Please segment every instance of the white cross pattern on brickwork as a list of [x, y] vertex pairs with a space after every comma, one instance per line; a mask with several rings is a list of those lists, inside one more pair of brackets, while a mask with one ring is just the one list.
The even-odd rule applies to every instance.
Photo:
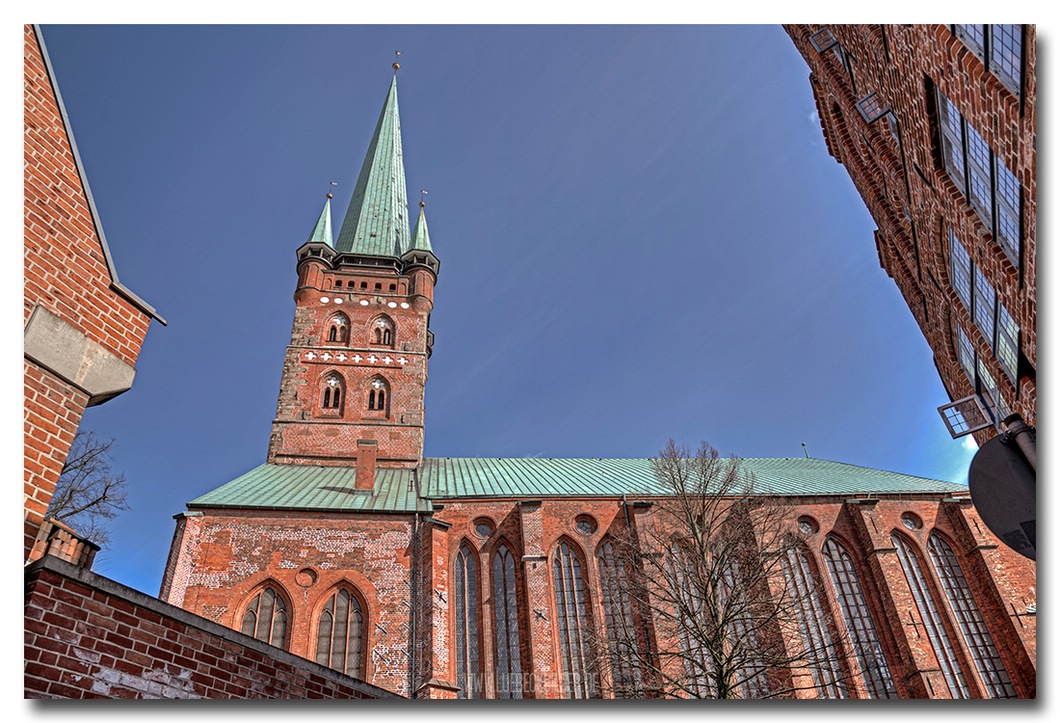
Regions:
[[397, 360], [399, 364], [404, 365], [409, 361], [402, 356], [402, 357], [397, 358], [399, 359]]
[[369, 362], [374, 364], [378, 359], [375, 355], [370, 355], [367, 359]]
[[332, 387], [334, 387], [339, 383], [338, 379], [334, 377], [330, 377], [327, 381], [328, 385]]
[[330, 354], [326, 352], [321, 355], [322, 359], [326, 361], [330, 360], [332, 358]]
[[355, 354], [352, 358], [352, 359], [355, 363], [359, 363], [362, 359], [362, 358], [359, 354]]
[[384, 363], [388, 365], [392, 363], [393, 359], [392, 358], [388, 356], [384, 356], [382, 360]]
[[312, 351], [308, 351], [305, 356], [306, 359], [311, 360], [315, 358], [316, 354]]
[[383, 387], [385, 385], [384, 384], [381, 380], [377, 379], [372, 381], [372, 385], [375, 389], [379, 389]]
[[336, 358], [340, 361], [344, 362], [347, 358], [347, 357], [344, 353], [340, 353]]

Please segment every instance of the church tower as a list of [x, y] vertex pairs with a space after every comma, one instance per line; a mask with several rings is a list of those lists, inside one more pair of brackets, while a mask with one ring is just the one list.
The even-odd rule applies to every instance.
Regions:
[[433, 335], [428, 328], [439, 262], [432, 251], [422, 201], [416, 226], [410, 234], [395, 73], [337, 239], [332, 236], [331, 193], [308, 239], [297, 251], [297, 286], [294, 296], [296, 306], [291, 340], [286, 354], [276, 416], [273, 423], [267, 461], [275, 464], [358, 465], [358, 487], [362, 487], [362, 467], [369, 488], [376, 468], [415, 468], [424, 457], [424, 392]]

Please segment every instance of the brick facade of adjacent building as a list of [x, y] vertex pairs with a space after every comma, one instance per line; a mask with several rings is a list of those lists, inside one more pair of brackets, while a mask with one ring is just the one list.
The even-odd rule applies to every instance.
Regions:
[[158, 318], [153, 309], [119, 283], [106, 245], [47, 56], [35, 26], [24, 27], [24, 323], [25, 327], [24, 392], [24, 553], [30, 554], [85, 408], [103, 402], [130, 388], [135, 365], [151, 319]]
[[[1016, 411], [1032, 426], [1036, 419], [1036, 27], [1032, 26], [890, 25], [786, 25], [787, 32], [811, 69], [810, 81], [829, 153], [845, 167], [878, 227], [874, 235], [882, 268], [893, 278], [933, 351], [936, 367], [952, 400], [978, 392], [999, 407], [999, 418]], [[964, 174], [984, 178], [979, 212], [970, 189], [947, 168], [947, 158], [954, 158], [942, 129], [947, 118], [943, 99], [948, 99], [964, 121], [952, 132], [966, 163], [977, 163], [982, 172]], [[962, 301], [952, 263], [951, 231], [974, 265], [968, 303]], [[1007, 366], [1001, 362], [1000, 309], [1003, 305], [1018, 331]], [[993, 221], [1002, 217], [998, 198], [1018, 197], [1011, 232], [1005, 234]], [[997, 296], [994, 304], [976, 295], [976, 271]], [[959, 334], [965, 334], [969, 343], [962, 367]], [[996, 433], [992, 428], [975, 433], [980, 445]], [[1010, 172], [1019, 190], [1003, 193]], [[994, 307], [977, 320], [971, 307]], [[1005, 236], [1016, 240], [1019, 249], [1006, 248]]]

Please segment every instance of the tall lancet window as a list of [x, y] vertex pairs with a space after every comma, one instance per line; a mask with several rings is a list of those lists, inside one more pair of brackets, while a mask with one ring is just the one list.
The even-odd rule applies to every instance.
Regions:
[[271, 586], [266, 586], [255, 596], [247, 606], [243, 614], [241, 624], [241, 632], [265, 643], [281, 648], [286, 648], [286, 635], [288, 624], [287, 606], [280, 594]]
[[794, 609], [803, 647], [803, 656], [811, 672], [812, 678], [820, 696], [830, 698], [847, 698], [848, 694], [838, 662], [839, 655], [829, 630], [828, 619], [813, 575], [810, 561], [806, 550], [801, 548], [789, 548], [783, 562], [784, 572], [789, 596], [794, 603]]
[[923, 622], [930, 643], [937, 659], [952, 698], [969, 698], [969, 693], [966, 682], [961, 671], [953, 643], [946, 631], [934, 599], [931, 594], [918, 556], [908, 542], [902, 537], [893, 533], [891, 538], [920, 616]]
[[673, 613], [670, 624], [680, 647], [684, 678], [679, 685], [693, 698], [714, 698], [717, 694], [714, 688], [715, 667], [704, 643], [713, 633], [710, 621], [704, 614], [704, 600], [694, 592], [699, 578], [693, 555], [683, 544], [675, 543], [669, 548], [666, 560], [666, 579], [664, 587], [673, 607]]
[[362, 677], [363, 672], [362, 660], [365, 616], [361, 604], [353, 592], [342, 586], [331, 597], [319, 615], [317, 629], [316, 662], [353, 677]]
[[466, 544], [462, 544], [456, 557], [454, 580], [454, 591], [456, 642], [456, 657], [458, 698], [481, 698], [482, 694], [480, 667], [478, 595], [478, 577], [476, 557], [474, 551]]
[[377, 411], [386, 412], [388, 409], [389, 386], [382, 378], [376, 377], [369, 382], [368, 391], [367, 409], [371, 411]]
[[520, 655], [518, 615], [518, 600], [516, 592], [516, 576], [515, 559], [506, 545], [501, 544], [493, 555], [493, 602], [495, 618], [496, 686], [497, 698], [506, 698], [517, 699], [522, 698], [522, 677]]
[[961, 569], [956, 554], [950, 545], [935, 532], [929, 536], [929, 554], [932, 564], [946, 594], [951, 612], [964, 639], [975, 664], [987, 696], [994, 698], [1015, 698], [1015, 692]]
[[588, 698], [597, 696], [597, 687], [591, 671], [590, 640], [590, 626], [586, 593], [581, 561], [566, 541], [562, 542], [556, 552], [553, 561], [553, 577], [557, 623], [564, 688], [567, 698]]
[[632, 698], [643, 697], [639, 668], [630, 663], [640, 658], [639, 651], [638, 634], [634, 626], [633, 610], [628, 590], [629, 582], [625, 563], [612, 540], [606, 540], [598, 549], [597, 560], [600, 579], [604, 626], [607, 639], [614, 698]]
[[843, 545], [833, 537], [828, 537], [823, 547], [823, 554], [836, 597], [846, 626], [850, 642], [861, 671], [861, 675], [868, 695], [873, 698], [893, 698], [898, 696], [856, 573], [853, 560]]
[[342, 379], [338, 374], [333, 373], [326, 376], [323, 383], [321, 399], [321, 408], [324, 413], [329, 414], [341, 414], [343, 408], [344, 386]]

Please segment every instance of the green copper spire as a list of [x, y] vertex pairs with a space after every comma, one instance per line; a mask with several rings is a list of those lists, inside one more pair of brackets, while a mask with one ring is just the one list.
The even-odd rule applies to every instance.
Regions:
[[407, 211], [408, 207], [401, 141], [395, 72], [384, 107], [378, 121], [347, 212], [341, 228], [336, 246], [338, 252], [366, 255], [398, 257], [408, 250], [410, 244]]
[[315, 226], [306, 243], [324, 243], [331, 247], [334, 247], [333, 241], [330, 202], [332, 194], [328, 193], [325, 205]]
[[419, 216], [412, 234], [411, 250], [433, 251], [431, 246], [427, 224], [425, 219], [424, 204], [425, 203], [421, 202]]

